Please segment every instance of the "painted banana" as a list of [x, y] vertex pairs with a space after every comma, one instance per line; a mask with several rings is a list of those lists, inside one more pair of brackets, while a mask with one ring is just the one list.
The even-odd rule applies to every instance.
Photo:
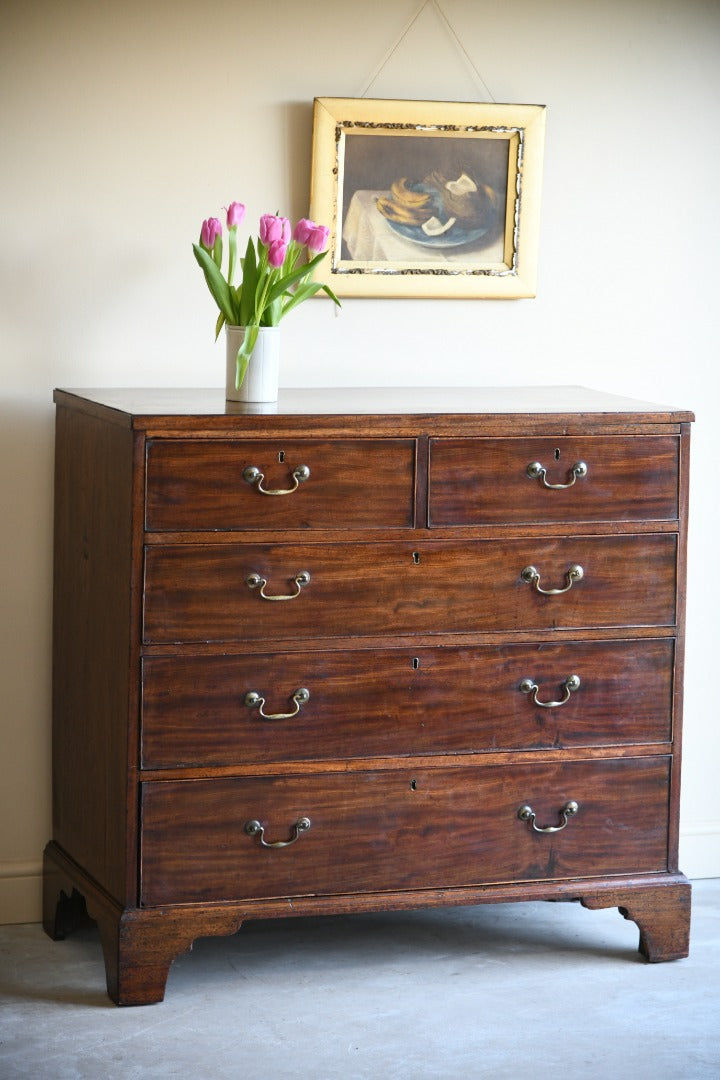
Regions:
[[401, 178], [394, 181], [391, 185], [390, 197], [378, 197], [377, 206], [381, 214], [390, 220], [400, 224], [413, 225], [420, 225], [426, 220], [431, 201], [430, 193], [415, 190], [408, 186], [408, 178]]
[[402, 178], [394, 181], [391, 185], [391, 194], [393, 202], [409, 208], [419, 208], [427, 206], [431, 199], [430, 193], [415, 190], [409, 187], [407, 178]]
[[421, 224], [427, 218], [427, 211], [422, 208], [413, 208], [398, 204], [391, 199], [384, 197], [378, 197], [376, 204], [379, 212], [388, 219], [399, 224], [416, 225]]

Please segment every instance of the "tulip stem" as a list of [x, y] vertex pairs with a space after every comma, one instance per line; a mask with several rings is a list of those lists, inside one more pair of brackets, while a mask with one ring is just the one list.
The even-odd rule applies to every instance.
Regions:
[[229, 228], [229, 256], [228, 283], [232, 289], [234, 284], [234, 280], [237, 257], [237, 226]]

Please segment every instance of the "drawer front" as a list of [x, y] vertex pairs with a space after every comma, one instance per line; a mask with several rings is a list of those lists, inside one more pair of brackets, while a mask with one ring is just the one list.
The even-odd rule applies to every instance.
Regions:
[[[500, 543], [493, 541], [299, 545], [159, 545], [146, 548], [144, 638], [146, 643], [296, 639], [330, 636], [406, 634], [673, 624], [675, 619], [676, 538], [673, 534], [559, 538], [528, 538]], [[566, 588], [571, 567], [582, 566], [583, 576], [559, 595], [544, 595], [537, 590]], [[538, 578], [525, 580], [522, 574], [534, 566]]]
[[[156, 782], [143, 784], [141, 876], [142, 904], [153, 905], [270, 897], [454, 887], [505, 881], [525, 881], [661, 871], [667, 869], [668, 757], [653, 757], [544, 765], [438, 769], [413, 769], [288, 777]], [[542, 833], [517, 815], [522, 806], [530, 805], [538, 828], [556, 827], [569, 800], [580, 807], [561, 832]], [[245, 830], [250, 821], [259, 821], [268, 844], [298, 838], [290, 846], [267, 848]], [[309, 818], [311, 828], [298, 834], [297, 823]]]
[[[665, 741], [671, 738], [673, 641], [665, 639], [465, 648], [275, 654], [256, 656], [183, 656], [146, 658], [143, 662], [142, 763], [146, 769], [312, 760], [612, 745]], [[581, 682], [577, 689], [569, 690], [567, 681], [575, 675]], [[251, 692], [263, 700], [245, 704]]]
[[[412, 527], [414, 523], [415, 473], [415, 441], [410, 439], [233, 441], [229, 440], [179, 440], [150, 440], [147, 451], [146, 529], [153, 531], [363, 528]], [[306, 478], [297, 477], [294, 471], [303, 465], [309, 472]], [[262, 491], [287, 493], [270, 497]], [[245, 479], [246, 469], [258, 470]]]
[[[429, 500], [429, 525], [436, 526], [604, 521], [673, 520], [678, 517], [679, 440], [675, 436], [585, 436], [579, 437], [432, 439], [430, 445]], [[584, 475], [574, 475], [573, 466], [586, 466]], [[541, 465], [544, 473], [537, 469], [527, 467]]]

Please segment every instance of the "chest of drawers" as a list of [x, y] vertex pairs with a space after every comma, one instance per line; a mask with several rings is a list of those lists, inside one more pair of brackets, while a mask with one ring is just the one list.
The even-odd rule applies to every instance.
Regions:
[[616, 907], [640, 927], [640, 949], [650, 961], [670, 960], [688, 954], [690, 887], [677, 865], [689, 413], [570, 387], [521, 390], [284, 391], [277, 406], [225, 405], [220, 391], [57, 391], [53, 691], [53, 837], [45, 852], [45, 929], [59, 938], [87, 911], [101, 928], [109, 994], [120, 1005], [161, 1001], [170, 964], [196, 937], [236, 933], [245, 919], [520, 900], [580, 900], [587, 908]]

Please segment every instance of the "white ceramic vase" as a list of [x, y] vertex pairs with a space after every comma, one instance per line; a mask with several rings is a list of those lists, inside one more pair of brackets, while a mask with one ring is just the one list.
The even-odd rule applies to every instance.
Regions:
[[255, 345], [251, 354], [244, 380], [239, 389], [235, 386], [236, 378], [236, 358], [245, 336], [245, 327], [226, 325], [226, 400], [245, 402], [275, 402], [278, 397], [279, 381], [280, 327], [260, 327]]

